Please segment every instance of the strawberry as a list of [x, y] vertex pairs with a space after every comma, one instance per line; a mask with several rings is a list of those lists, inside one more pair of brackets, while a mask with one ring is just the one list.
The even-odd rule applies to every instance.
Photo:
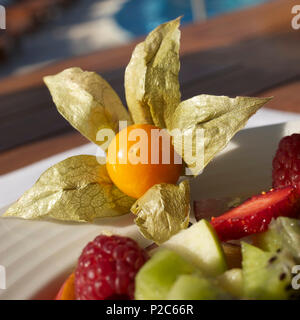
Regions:
[[296, 188], [290, 186], [273, 190], [272, 188], [269, 192], [254, 196], [237, 207], [230, 210], [221, 216], [211, 219], [211, 222], [215, 229], [221, 241], [225, 241], [239, 239], [248, 235], [265, 231], [272, 219], [280, 216], [295, 217], [298, 213], [300, 209], [300, 195]]

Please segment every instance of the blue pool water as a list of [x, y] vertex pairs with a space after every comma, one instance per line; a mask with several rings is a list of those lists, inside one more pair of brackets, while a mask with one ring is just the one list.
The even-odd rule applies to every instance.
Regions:
[[229, 12], [259, 4], [270, 1], [271, 0], [207, 0], [205, 1], [207, 16], [210, 17], [216, 16], [223, 13]]
[[[181, 15], [183, 15], [182, 23], [188, 23], [193, 21], [195, 16], [193, 12], [193, 6], [192, 4], [193, 0], [129, 0], [115, 16], [116, 21], [120, 24], [121, 27], [130, 32], [136, 36], [140, 36], [146, 34], [155, 28], [155, 27], [164, 22], [175, 18]], [[271, 0], [205, 0], [205, 14], [207, 18], [213, 17], [225, 13], [270, 1]]]

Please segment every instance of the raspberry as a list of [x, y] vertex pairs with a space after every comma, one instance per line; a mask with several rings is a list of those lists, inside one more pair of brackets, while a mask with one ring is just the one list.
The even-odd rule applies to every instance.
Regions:
[[275, 156], [273, 160], [273, 171], [272, 175], [273, 181], [273, 187], [277, 188], [291, 185], [294, 186], [300, 190], [300, 134], [292, 134], [294, 135], [284, 137], [280, 142], [278, 149]]
[[134, 295], [134, 285], [135, 277], [138, 271], [147, 259], [147, 254], [145, 250], [141, 249], [135, 241], [127, 237], [115, 236], [109, 236], [101, 235], [97, 237], [84, 248], [79, 258], [77, 267], [75, 271], [75, 286], [76, 298], [79, 300], [110, 300], [133, 299]]

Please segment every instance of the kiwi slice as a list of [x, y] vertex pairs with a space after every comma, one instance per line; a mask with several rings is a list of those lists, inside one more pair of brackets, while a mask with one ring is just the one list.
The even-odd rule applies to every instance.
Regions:
[[280, 217], [275, 220], [273, 220], [269, 226], [268, 231], [258, 234], [254, 238], [254, 244], [260, 248], [266, 251], [275, 252], [279, 249], [284, 249], [289, 251], [293, 256], [296, 262], [300, 262], [300, 220], [293, 219], [285, 217]]
[[278, 299], [289, 299], [297, 292], [291, 288], [292, 275], [291, 271], [295, 263], [290, 253], [286, 250], [279, 249], [276, 253], [272, 252], [266, 252], [256, 247], [246, 243], [242, 243], [242, 253], [243, 259], [242, 263], [243, 269], [243, 292], [245, 297], [251, 299], [273, 300]]

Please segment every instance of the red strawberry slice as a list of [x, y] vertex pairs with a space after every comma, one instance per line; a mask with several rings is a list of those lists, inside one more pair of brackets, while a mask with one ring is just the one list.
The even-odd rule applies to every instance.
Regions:
[[291, 186], [272, 190], [266, 193], [264, 191], [262, 194], [252, 197], [239, 206], [216, 218], [212, 218], [211, 222], [215, 229], [221, 241], [225, 241], [239, 239], [248, 235], [261, 232], [266, 231], [271, 220], [279, 216], [296, 217], [300, 210], [300, 195], [296, 188]]

